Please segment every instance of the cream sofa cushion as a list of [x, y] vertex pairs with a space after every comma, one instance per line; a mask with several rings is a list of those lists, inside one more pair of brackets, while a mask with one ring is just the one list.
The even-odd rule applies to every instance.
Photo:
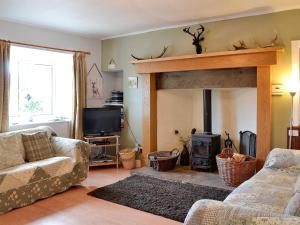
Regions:
[[299, 175], [296, 182], [295, 187], [295, 193], [298, 192], [300, 193], [300, 175]]
[[50, 127], [46, 126], [38, 126], [40, 127], [26, 129], [13, 131], [8, 132], [0, 133], [0, 137], [4, 137], [8, 136], [17, 135], [15, 136], [19, 139], [17, 140], [20, 144], [21, 143], [19, 147], [20, 150], [24, 160], [25, 160], [26, 155], [25, 154], [25, 149], [22, 140], [22, 134], [31, 134], [39, 132], [47, 132], [48, 139], [49, 138], [53, 136], [56, 136], [56, 134], [54, 130]]
[[290, 199], [286, 208], [285, 209], [284, 214], [292, 216], [298, 216], [299, 218], [300, 214], [300, 193], [296, 192]]
[[12, 135], [10, 136], [0, 137], [0, 169], [3, 169], [11, 167], [22, 164], [26, 163], [25, 162], [22, 156], [23, 146], [21, 141], [16, 135]]

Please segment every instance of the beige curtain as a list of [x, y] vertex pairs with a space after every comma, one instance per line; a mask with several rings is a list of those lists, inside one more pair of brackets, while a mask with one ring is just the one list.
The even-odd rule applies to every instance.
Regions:
[[10, 45], [8, 42], [4, 41], [0, 41], [0, 132], [3, 132], [8, 131], [9, 127], [9, 94], [10, 78], [9, 69], [10, 49]]
[[86, 89], [87, 85], [86, 81], [87, 73], [85, 57], [85, 54], [81, 53], [75, 53], [73, 57], [74, 69], [74, 81], [73, 108], [73, 115], [71, 127], [71, 134], [72, 138], [78, 139], [82, 139], [83, 137], [83, 124], [82, 120], [83, 114], [83, 108], [86, 107]]

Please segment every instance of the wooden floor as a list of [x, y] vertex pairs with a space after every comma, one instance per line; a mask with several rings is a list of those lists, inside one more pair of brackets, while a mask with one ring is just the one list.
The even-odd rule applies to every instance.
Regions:
[[41, 200], [29, 206], [14, 210], [3, 215], [0, 215], [0, 225], [83, 225], [179, 225], [181, 223], [147, 213], [92, 197], [86, 194], [97, 187], [104, 186], [125, 178], [130, 175], [128, 171], [123, 169], [107, 168], [95, 168], [90, 171], [88, 179], [84, 181], [80, 187], [75, 187], [63, 193], [54, 196], [47, 199]]

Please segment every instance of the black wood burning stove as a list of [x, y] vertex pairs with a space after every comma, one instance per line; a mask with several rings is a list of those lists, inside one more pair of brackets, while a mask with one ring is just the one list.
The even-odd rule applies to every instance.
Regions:
[[211, 90], [204, 90], [203, 95], [204, 129], [204, 133], [200, 134], [196, 133], [197, 134], [192, 135], [192, 150], [191, 154], [192, 158], [192, 163], [191, 165], [192, 169], [202, 169], [212, 171], [216, 170], [216, 155], [219, 154], [221, 147], [221, 135], [213, 134], [212, 135], [211, 108]]
[[216, 169], [216, 155], [219, 154], [220, 150], [220, 135], [216, 135], [212, 134], [211, 135], [201, 134], [196, 134], [192, 136], [192, 169], [204, 169], [208, 170], [213, 171]]

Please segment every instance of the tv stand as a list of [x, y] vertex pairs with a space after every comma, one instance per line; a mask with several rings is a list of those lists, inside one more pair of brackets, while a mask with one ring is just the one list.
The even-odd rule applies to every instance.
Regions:
[[[94, 149], [98, 149], [104, 150], [104, 154], [98, 155], [97, 157], [93, 158], [92, 158], [90, 154], [90, 167], [97, 166], [116, 165], [117, 169], [119, 166], [119, 145], [120, 147], [119, 140], [120, 136], [116, 135], [111, 135], [107, 136], [87, 136], [82, 139], [90, 144], [92, 153]], [[113, 148], [114, 146], [116, 155], [114, 156], [106, 155], [106, 152], [107, 148]]]

